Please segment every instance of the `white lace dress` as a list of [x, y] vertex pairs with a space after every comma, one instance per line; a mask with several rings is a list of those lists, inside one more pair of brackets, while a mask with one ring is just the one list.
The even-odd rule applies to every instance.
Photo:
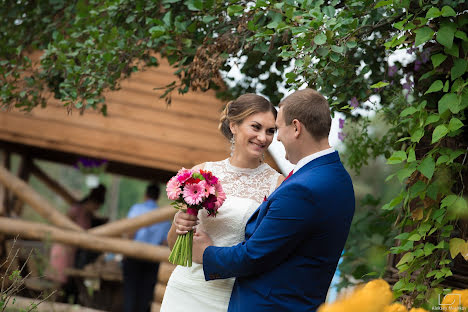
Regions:
[[[223, 189], [227, 196], [225, 202], [219, 209], [216, 217], [207, 217], [206, 210], [199, 211], [198, 217], [200, 221], [198, 228], [208, 233], [216, 246], [226, 247], [235, 245], [245, 240], [245, 226], [249, 218], [256, 209], [269, 194], [274, 191], [280, 174], [265, 163], [254, 169], [238, 168], [231, 165], [228, 159], [217, 162], [206, 162], [204, 169], [212, 172], [221, 181]], [[169, 279], [160, 312], [218, 312], [227, 310], [234, 282], [234, 278], [220, 280], [204, 281], [203, 266], [193, 262], [192, 267], [177, 266]]]

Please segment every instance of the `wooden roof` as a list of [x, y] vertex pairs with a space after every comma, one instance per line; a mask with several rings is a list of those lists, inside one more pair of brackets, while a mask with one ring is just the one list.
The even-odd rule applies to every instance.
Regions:
[[[109, 160], [108, 171], [148, 179], [166, 179], [181, 167], [189, 168], [201, 162], [225, 159], [229, 153], [228, 141], [218, 131], [219, 114], [224, 105], [212, 92], [190, 92], [184, 95], [180, 95], [174, 92], [171, 105], [167, 106], [164, 100], [159, 98], [161, 91], [157, 92], [152, 89], [158, 86], [164, 86], [175, 80], [174, 71], [165, 60], [161, 60], [160, 66], [135, 73], [121, 83], [121, 90], [106, 93], [106, 102], [108, 106], [108, 116], [104, 117], [99, 112], [88, 110], [82, 115], [76, 110], [70, 115], [62, 103], [51, 96], [46, 108], [36, 108], [30, 113], [16, 111], [0, 112], [0, 147], [37, 158], [72, 164], [80, 157], [84, 156]], [[268, 155], [267, 161], [276, 168], [273, 159]]]

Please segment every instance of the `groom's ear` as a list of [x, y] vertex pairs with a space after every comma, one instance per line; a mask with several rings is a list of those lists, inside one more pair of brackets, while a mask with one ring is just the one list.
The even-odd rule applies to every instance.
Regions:
[[292, 124], [292, 125], [294, 128], [294, 134], [295, 138], [298, 138], [302, 132], [303, 130], [303, 125], [297, 119], [293, 119]]

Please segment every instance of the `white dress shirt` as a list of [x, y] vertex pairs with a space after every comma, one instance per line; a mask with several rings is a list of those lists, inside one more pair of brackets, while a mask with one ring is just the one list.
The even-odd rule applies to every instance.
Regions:
[[301, 168], [311, 161], [325, 155], [335, 152], [335, 149], [332, 147], [329, 148], [315, 153], [314, 153], [305, 157], [298, 161], [298, 162], [293, 170], [293, 173], [295, 173]]

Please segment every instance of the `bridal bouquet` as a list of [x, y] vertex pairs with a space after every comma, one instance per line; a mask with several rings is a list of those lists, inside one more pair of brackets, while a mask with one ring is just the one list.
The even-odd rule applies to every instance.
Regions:
[[[189, 214], [197, 216], [200, 209], [206, 209], [209, 216], [215, 217], [218, 209], [223, 203], [226, 197], [221, 185], [218, 180], [210, 171], [198, 170], [194, 170], [182, 168], [177, 174], [168, 181], [166, 188], [168, 198], [173, 201], [172, 205], [177, 209], [182, 209]], [[187, 234], [179, 235], [169, 257], [169, 262], [179, 265], [192, 267], [192, 253], [193, 231], [189, 231]]]

